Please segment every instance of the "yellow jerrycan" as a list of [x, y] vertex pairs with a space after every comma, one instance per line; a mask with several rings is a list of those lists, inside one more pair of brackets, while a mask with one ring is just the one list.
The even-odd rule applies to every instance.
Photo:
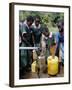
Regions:
[[51, 55], [47, 58], [47, 62], [48, 72], [49, 75], [54, 75], [58, 74], [58, 58], [59, 57], [55, 56], [56, 46], [56, 44], [55, 44], [50, 47], [50, 51]]
[[47, 59], [48, 70], [48, 74], [51, 75], [56, 75], [58, 72], [58, 57], [57, 56], [51, 57], [53, 56], [49, 56]]
[[34, 61], [31, 65], [31, 70], [32, 72], [36, 72], [36, 61]]
[[36, 61], [38, 57], [36, 52], [37, 51], [33, 50], [33, 61], [31, 65], [31, 70], [32, 72], [36, 72], [36, 63], [37, 65]]

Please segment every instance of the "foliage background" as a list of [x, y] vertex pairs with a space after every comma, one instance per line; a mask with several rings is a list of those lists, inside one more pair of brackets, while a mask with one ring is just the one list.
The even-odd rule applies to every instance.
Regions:
[[64, 19], [64, 13], [50, 12], [45, 12], [31, 11], [21, 11], [23, 10], [19, 11], [19, 21], [22, 21], [26, 19], [28, 17], [26, 16], [32, 15], [34, 17], [37, 15], [39, 15], [41, 19], [41, 24], [45, 25], [43, 24], [48, 25], [46, 26], [50, 29], [49, 30], [55, 33], [57, 30], [58, 32], [57, 23], [58, 21], [62, 19], [63, 21]]

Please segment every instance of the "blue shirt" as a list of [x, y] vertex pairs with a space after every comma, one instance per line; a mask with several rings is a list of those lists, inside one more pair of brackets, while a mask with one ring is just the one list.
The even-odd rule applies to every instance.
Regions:
[[61, 58], [64, 59], [64, 35], [61, 35], [58, 31], [56, 34], [56, 38], [57, 48], [60, 48], [61, 52], [62, 53]]

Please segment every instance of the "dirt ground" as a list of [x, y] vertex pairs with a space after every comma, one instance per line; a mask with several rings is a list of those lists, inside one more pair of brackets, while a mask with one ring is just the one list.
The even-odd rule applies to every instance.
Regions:
[[64, 75], [64, 66], [60, 66], [59, 70], [60, 69], [59, 71], [56, 75], [52, 76], [53, 75], [48, 75], [48, 72], [38, 72], [40, 73], [34, 72], [30, 72], [32, 71], [28, 72], [27, 72], [23, 75], [22, 75], [20, 79], [26, 79], [39, 78], [48, 78], [59, 77], [63, 77]]

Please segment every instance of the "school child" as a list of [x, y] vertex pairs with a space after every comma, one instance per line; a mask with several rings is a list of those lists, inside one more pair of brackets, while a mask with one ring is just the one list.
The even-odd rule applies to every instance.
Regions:
[[40, 16], [36, 15], [35, 18], [34, 22], [32, 26], [33, 26], [33, 30], [34, 40], [34, 46], [36, 47], [40, 47], [40, 43], [42, 32], [42, 27], [40, 23], [41, 21]]
[[41, 36], [41, 41], [42, 53], [40, 54], [45, 55], [45, 59], [47, 60], [47, 58], [50, 54], [50, 48], [53, 42], [54, 44], [55, 40], [55, 35], [51, 32], [49, 32], [49, 29], [47, 27], [46, 25], [43, 30], [42, 37]]
[[56, 54], [59, 58], [59, 60], [60, 58], [62, 63], [64, 66], [64, 21], [62, 20], [60, 20], [57, 25], [57, 26], [59, 30], [56, 34], [55, 36], [57, 45], [56, 50]]
[[[33, 22], [33, 17], [32, 16], [28, 16], [25, 23], [22, 23], [24, 24], [20, 27], [22, 28], [19, 28], [21, 33], [22, 37], [21, 36], [22, 43], [20, 47], [30, 47], [31, 46], [32, 47], [33, 46], [32, 35], [32, 30], [31, 26]], [[29, 72], [31, 69], [31, 65], [32, 61], [31, 57], [32, 51], [31, 50], [23, 49], [20, 51], [20, 68], [22, 68], [22, 72]]]

